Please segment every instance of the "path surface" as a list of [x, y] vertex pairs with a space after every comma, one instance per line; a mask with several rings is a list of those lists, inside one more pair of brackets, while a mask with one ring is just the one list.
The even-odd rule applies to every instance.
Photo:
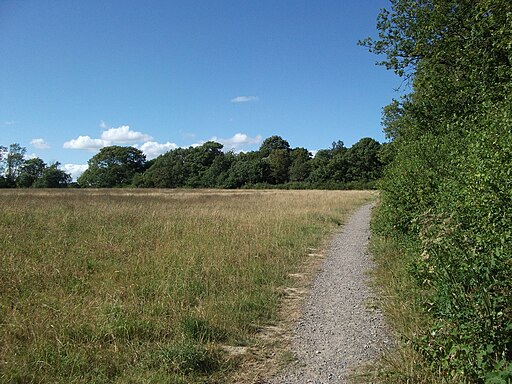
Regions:
[[363, 363], [374, 360], [390, 341], [386, 334], [386, 329], [381, 312], [370, 307], [372, 293], [368, 286], [368, 271], [372, 265], [368, 250], [369, 224], [372, 205], [366, 205], [355, 212], [344, 226], [341, 232], [333, 238], [327, 256], [304, 304], [301, 318], [296, 327], [293, 342], [293, 351], [297, 357], [297, 364], [292, 364], [287, 370], [271, 380], [271, 384], [336, 383], [344, 383], [348, 374]]

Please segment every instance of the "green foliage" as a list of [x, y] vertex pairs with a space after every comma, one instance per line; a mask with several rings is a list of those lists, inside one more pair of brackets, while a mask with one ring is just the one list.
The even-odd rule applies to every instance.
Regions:
[[431, 355], [434, 349], [444, 351], [441, 359], [456, 362], [450, 364], [457, 370], [467, 372], [471, 377], [480, 379], [512, 359], [512, 279], [512, 264], [509, 259], [512, 251], [512, 135], [509, 128], [512, 124], [512, 109], [510, 105], [493, 107], [486, 104], [486, 113], [473, 124], [466, 138], [464, 147], [457, 150], [463, 157], [454, 162], [454, 173], [450, 180], [439, 189], [435, 210], [425, 213], [421, 220], [422, 260], [417, 263], [419, 277], [426, 280], [433, 291], [431, 309], [436, 319], [436, 337], [428, 337], [428, 344], [422, 347]]
[[8, 149], [0, 145], [0, 171], [5, 172], [5, 176], [0, 177], [0, 188], [10, 188], [14, 187], [27, 188], [31, 187], [44, 188], [60, 188], [67, 187], [71, 182], [71, 176], [64, 171], [59, 169], [60, 163], [57, 162], [49, 166], [41, 159], [36, 157], [27, 160], [23, 159], [27, 149], [17, 144], [11, 144]]
[[381, 144], [375, 140], [370, 138], [363, 138], [346, 151], [345, 155], [345, 159], [347, 170], [346, 180], [351, 181], [367, 181], [376, 180], [381, 177], [382, 164], [379, 155]]
[[61, 164], [57, 162], [47, 167], [44, 168], [40, 177], [34, 182], [32, 186], [39, 188], [65, 188], [70, 184], [72, 179], [71, 176], [64, 171], [58, 168]]
[[26, 161], [24, 163], [20, 168], [20, 172], [17, 183], [19, 187], [32, 187], [37, 180], [43, 176], [43, 173], [46, 167], [46, 165], [42, 159], [38, 158], [34, 158]]
[[105, 188], [123, 186], [129, 186], [132, 182], [135, 175], [144, 171], [146, 159], [142, 151], [133, 147], [109, 146], [101, 149], [99, 153], [92, 157], [88, 162], [89, 168], [79, 177], [78, 182], [81, 186], [88, 187]]
[[289, 177], [289, 170], [291, 163], [290, 152], [286, 149], [273, 149], [267, 158], [270, 170], [269, 181], [275, 184], [282, 184], [287, 182]]
[[239, 155], [238, 160], [234, 162], [229, 170], [226, 185], [229, 188], [240, 188], [247, 184], [253, 184], [265, 182], [268, 180], [268, 176], [270, 172], [268, 163], [254, 154], [248, 153], [250, 154], [243, 154]]
[[288, 142], [280, 136], [274, 135], [264, 140], [259, 149], [259, 154], [263, 157], [268, 157], [273, 150], [283, 150], [290, 151], [290, 146]]
[[161, 188], [246, 188], [252, 185], [280, 186], [289, 189], [295, 186], [301, 189], [353, 189], [358, 185], [363, 188], [367, 185], [371, 185], [381, 176], [383, 164], [381, 153], [381, 144], [370, 138], [363, 138], [351, 148], [346, 149], [342, 141], [334, 142], [331, 149], [319, 151], [314, 158], [306, 148], [297, 148], [291, 149], [289, 143], [280, 136], [272, 136], [264, 140], [259, 150], [246, 153], [223, 152], [223, 144], [211, 141], [196, 147], [174, 149], [148, 162], [142, 151], [133, 147], [114, 146], [104, 147], [88, 161], [88, 168], [72, 186], [70, 175], [59, 169], [59, 162], [48, 166], [39, 158], [24, 160], [26, 149], [17, 144], [13, 144], [8, 148], [0, 146], [0, 171], [4, 173], [0, 178], [0, 188], [15, 187], [59, 188], [68, 186], [102, 188], [126, 187]]
[[10, 145], [8, 149], [4, 147], [0, 149], [3, 154], [2, 158], [0, 158], [4, 163], [2, 167], [4, 171], [5, 179], [9, 187], [10, 186], [15, 186], [21, 168], [24, 162], [24, 156], [26, 152], [26, 148], [19, 145], [20, 144], [15, 143]]
[[303, 148], [296, 148], [291, 151], [290, 155], [291, 159], [291, 164], [289, 168], [289, 177], [290, 181], [297, 182], [305, 181], [308, 177], [311, 171], [311, 155], [307, 149]]
[[[223, 144], [211, 141], [196, 147], [174, 149], [148, 162], [142, 151], [133, 147], [114, 146], [104, 147], [88, 161], [88, 168], [72, 186], [100, 188], [125, 187], [166, 188], [244, 188], [253, 185], [282, 186], [290, 190], [295, 185], [301, 189], [351, 189], [358, 185], [364, 187], [371, 184], [381, 176], [383, 164], [380, 154], [380, 144], [373, 139], [363, 138], [351, 148], [347, 149], [341, 141], [334, 142], [331, 149], [318, 151], [314, 159], [306, 148], [291, 149], [289, 143], [281, 137], [274, 135], [264, 140], [258, 151], [243, 153], [223, 152]], [[24, 160], [26, 149], [18, 144], [13, 144], [8, 147], [0, 146], [0, 175], [0, 188], [16, 187], [58, 188], [71, 186], [71, 176], [59, 169], [60, 162], [48, 166], [39, 158]]]
[[381, 231], [389, 237], [406, 237], [413, 245], [410, 269], [418, 284], [428, 295], [423, 302], [425, 312], [431, 317], [430, 326], [417, 333], [413, 340], [418, 350], [436, 370], [453, 382], [506, 382], [512, 380], [509, 367], [512, 360], [512, 262], [512, 130], [512, 3], [507, 0], [482, 1], [456, 0], [445, 1], [423, 0], [392, 0], [392, 9], [381, 13], [378, 22], [379, 40], [368, 39], [363, 42], [371, 51], [387, 56], [382, 64], [410, 80], [412, 93], [385, 108], [383, 121], [387, 136], [394, 140], [387, 149], [391, 163], [387, 166], [381, 186], [383, 190], [381, 207], [378, 220]]
[[185, 187], [213, 187], [224, 181], [228, 169], [231, 163], [231, 159], [229, 155], [225, 155], [222, 151], [223, 146], [215, 142], [208, 142], [200, 146], [187, 148], [178, 148], [168, 152], [158, 157], [153, 164], [144, 174], [141, 186], [148, 187], [168, 188]]
[[341, 141], [334, 143], [331, 149], [318, 151], [314, 159], [306, 148], [290, 148], [288, 142], [279, 136], [272, 136], [265, 140], [258, 151], [236, 154], [232, 152], [223, 153], [221, 143], [209, 142], [197, 147], [178, 148], [159, 156], [145, 172], [136, 176], [131, 183], [137, 187], [178, 188], [182, 187], [201, 188], [246, 188], [250, 186], [266, 186], [270, 188], [277, 186], [289, 189], [295, 187], [302, 189], [351, 189], [358, 185], [363, 188], [371, 184], [381, 176], [383, 163], [380, 159], [380, 144], [371, 138], [364, 138], [347, 150]]

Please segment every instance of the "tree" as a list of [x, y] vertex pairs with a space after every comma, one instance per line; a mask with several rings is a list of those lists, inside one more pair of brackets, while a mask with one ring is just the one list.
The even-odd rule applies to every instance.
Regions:
[[229, 188], [239, 188], [245, 185], [262, 183], [267, 181], [270, 171], [268, 163], [259, 157], [259, 152], [245, 153], [239, 154], [229, 170], [225, 185]]
[[5, 177], [5, 166], [6, 166], [5, 162], [5, 158], [7, 154], [7, 148], [4, 146], [0, 146], [0, 188], [6, 188], [8, 185], [7, 181]]
[[89, 168], [78, 178], [78, 183], [82, 186], [88, 187], [105, 188], [118, 187], [131, 185], [133, 179], [136, 174], [143, 172], [145, 168], [146, 158], [142, 151], [134, 147], [112, 146], [101, 148], [99, 153], [92, 157], [88, 162]]
[[10, 145], [8, 150], [5, 155], [5, 177], [7, 181], [10, 185], [15, 186], [17, 178], [19, 174], [20, 168], [24, 162], [24, 156], [26, 152], [26, 148], [21, 146], [17, 143]]
[[344, 154], [347, 150], [347, 149], [345, 146], [343, 141], [339, 140], [334, 142], [333, 142], [331, 146], [331, 153], [334, 155], [340, 154]]
[[331, 179], [332, 176], [328, 166], [332, 158], [332, 151], [328, 149], [322, 149], [317, 152], [315, 156], [311, 161], [311, 171], [307, 179], [307, 181], [312, 183], [319, 184], [323, 183]]
[[345, 152], [344, 158], [347, 169], [347, 180], [350, 181], [366, 181], [364, 182], [375, 180], [381, 177], [382, 167], [379, 154], [381, 146], [379, 142], [371, 138], [362, 138]]
[[223, 150], [223, 145], [217, 142], [209, 141], [197, 147], [193, 147], [190, 152], [190, 161], [199, 164], [204, 167], [209, 167], [214, 161], [218, 157], [223, 155], [222, 148]]
[[26, 160], [20, 168], [20, 170], [17, 182], [17, 187], [26, 187], [24, 188], [32, 187], [37, 180], [42, 177], [44, 172], [46, 168], [46, 163], [41, 159], [36, 157], [31, 159]]
[[[224, 162], [225, 156], [222, 151], [223, 145], [217, 142], [209, 141], [200, 146], [185, 148], [179, 148], [170, 151], [162, 155], [155, 159], [153, 165], [145, 172], [143, 177], [136, 180], [137, 184], [141, 186], [150, 187], [168, 188], [187, 187], [195, 188], [216, 186], [220, 179], [224, 178], [229, 165]], [[217, 171], [219, 174], [212, 174]]]
[[6, 146], [0, 146], [0, 174], [3, 175], [4, 175], [5, 169], [5, 159], [8, 151]]
[[228, 176], [229, 169], [236, 160], [236, 155], [232, 152], [225, 153], [227, 154], [222, 153], [218, 156], [216, 156], [212, 163], [205, 172], [202, 173], [201, 178], [201, 186], [209, 188], [220, 188], [225, 187], [226, 180]]
[[386, 134], [391, 140], [391, 162], [386, 168], [382, 188], [379, 224], [391, 238], [407, 238], [407, 244], [415, 244], [407, 253], [413, 261], [411, 267], [423, 291], [429, 293], [425, 300], [425, 313], [430, 313], [432, 326], [411, 342], [430, 360], [426, 365], [438, 367], [445, 380], [463, 382], [506, 382], [512, 380], [510, 323], [512, 318], [511, 284], [512, 222], [511, 186], [512, 162], [511, 102], [512, 86], [512, 2], [508, 0], [391, 0], [391, 10], [382, 10], [378, 20], [379, 38], [362, 41], [372, 52], [385, 56], [382, 64], [404, 78], [411, 86], [411, 93], [399, 101], [394, 101], [385, 109], [383, 121]]
[[218, 171], [222, 171], [217, 167], [223, 162], [220, 160], [216, 162], [214, 161], [225, 156], [222, 151], [223, 145], [213, 141], [209, 141], [200, 146], [189, 148], [185, 160], [184, 166], [187, 170], [187, 177], [185, 183], [186, 186], [197, 188], [206, 187], [205, 183], [205, 174], [209, 172], [207, 184], [211, 184], [213, 182], [211, 177], [212, 175], [210, 169], [215, 162]]
[[37, 188], [65, 188], [71, 183], [72, 179], [71, 175], [60, 169], [59, 170], [60, 162], [56, 162], [45, 168], [44, 169], [41, 176], [34, 182], [33, 186]]
[[347, 154], [348, 150], [345, 146], [343, 141], [339, 140], [334, 142], [333, 142], [329, 151], [329, 156], [328, 161], [325, 166], [326, 168], [327, 176], [326, 174], [327, 181], [333, 181], [337, 183], [344, 183], [348, 181], [348, 169]]
[[346, 147], [344, 151], [333, 154], [330, 160], [326, 165], [327, 177], [327, 181], [332, 181], [338, 183], [345, 183], [348, 181], [353, 181], [349, 176], [349, 166]]
[[311, 153], [307, 149], [303, 148], [294, 148], [290, 154], [291, 164], [289, 170], [289, 177], [290, 181], [299, 182], [305, 181], [309, 175], [311, 171]]
[[273, 150], [284, 150], [289, 151], [290, 147], [289, 143], [280, 136], [274, 135], [264, 140], [259, 149], [260, 156], [264, 158], [268, 157]]
[[282, 184], [288, 181], [290, 164], [291, 166], [290, 150], [282, 148], [284, 149], [273, 149], [267, 158], [270, 170], [269, 179], [268, 181], [273, 184]]

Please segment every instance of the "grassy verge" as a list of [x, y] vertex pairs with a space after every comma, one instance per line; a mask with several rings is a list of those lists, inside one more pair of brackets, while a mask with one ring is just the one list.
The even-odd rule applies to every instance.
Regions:
[[395, 344], [393, 348], [386, 351], [376, 363], [368, 366], [360, 376], [361, 382], [390, 383], [441, 384], [453, 383], [453, 378], [448, 379], [435, 367], [430, 365], [420, 352], [417, 343], [421, 341], [421, 336], [431, 328], [432, 318], [423, 306], [429, 293], [421, 290], [411, 273], [410, 267], [413, 263], [411, 259], [417, 253], [417, 248], [402, 239], [382, 236], [377, 231], [373, 231], [370, 246], [375, 262], [375, 267], [372, 272], [375, 290], [379, 293], [380, 301], [379, 306], [384, 312], [387, 323], [391, 325], [391, 330], [395, 338]]
[[371, 377], [372, 382], [385, 383], [407, 383], [428, 384], [445, 383], [442, 377], [433, 372], [424, 359], [417, 351], [414, 340], [428, 328], [428, 314], [424, 312], [420, 304], [423, 294], [412, 279], [407, 267], [407, 253], [404, 247], [398, 241], [373, 234], [371, 241], [371, 248], [376, 264], [373, 273], [375, 288], [380, 294], [380, 306], [383, 310], [388, 324], [392, 325], [392, 331], [395, 336], [395, 346], [384, 354], [377, 363], [369, 367], [366, 373], [362, 377]]
[[186, 191], [102, 190], [42, 191], [0, 191], [0, 378], [2, 382], [79, 383], [164, 383], [202, 383], [226, 381], [236, 370], [240, 361], [226, 350], [253, 345], [256, 336], [263, 326], [276, 322], [284, 288], [293, 284], [291, 274], [300, 271], [310, 248], [316, 247], [329, 230], [344, 220], [345, 215], [358, 205], [373, 198], [370, 192], [342, 191]]

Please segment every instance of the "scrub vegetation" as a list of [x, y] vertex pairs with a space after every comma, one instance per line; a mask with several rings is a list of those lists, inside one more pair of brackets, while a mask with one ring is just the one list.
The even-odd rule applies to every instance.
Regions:
[[237, 357], [226, 351], [255, 345], [259, 331], [279, 320], [278, 311], [285, 287], [294, 287], [293, 273], [300, 273], [311, 252], [331, 230], [341, 224], [348, 213], [361, 204], [375, 198], [372, 192], [346, 191], [234, 191], [118, 189], [55, 190], [17, 189], [0, 191], [0, 381], [6, 383], [201, 383], [228, 382], [246, 356]]
[[379, 38], [362, 41], [372, 52], [385, 56], [382, 64], [404, 78], [411, 92], [384, 109], [384, 127], [391, 142], [388, 149], [393, 159], [384, 172], [380, 208], [374, 224], [374, 242], [382, 276], [386, 276], [389, 288], [386, 295], [392, 299], [391, 319], [403, 336], [402, 349], [388, 357], [387, 380], [395, 382], [508, 383], [512, 381], [512, 68], [512, 3], [508, 0], [454, 0], [446, 1], [424, 0], [391, 0], [391, 9], [382, 11], [378, 20]]

